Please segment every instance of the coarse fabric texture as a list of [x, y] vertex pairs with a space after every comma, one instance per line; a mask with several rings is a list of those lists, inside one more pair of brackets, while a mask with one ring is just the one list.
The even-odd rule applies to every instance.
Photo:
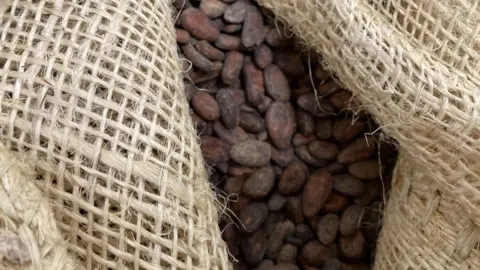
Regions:
[[397, 165], [394, 183], [384, 215], [385, 224], [380, 236], [375, 263], [375, 269], [479, 269], [480, 257], [477, 250], [480, 238], [480, 140], [479, 111], [480, 93], [480, 1], [460, 0], [321, 0], [257, 0], [261, 5], [272, 10], [278, 19], [288, 25], [293, 33], [310, 49], [315, 50], [323, 56], [322, 63], [332, 71], [344, 87], [352, 91], [354, 96], [382, 127], [385, 133], [397, 141], [402, 155], [408, 162], [401, 162]]
[[[226, 246], [221, 237], [218, 222], [219, 217], [217, 201], [209, 184], [189, 112], [178, 56], [170, 1], [140, 0], [6, 0], [0, 6], [0, 114], [1, 140], [8, 152], [1, 159], [0, 170], [4, 193], [0, 210], [0, 231], [9, 233], [6, 239], [21, 250], [29, 249], [25, 256], [34, 265], [33, 269], [69, 269], [70, 262], [88, 269], [231, 269]], [[25, 177], [8, 177], [9, 152], [28, 157], [31, 170], [18, 163], [19, 175], [25, 173]], [[7, 212], [14, 211], [8, 204], [21, 208], [21, 202], [27, 206], [24, 214]], [[37, 227], [28, 227], [32, 232], [27, 235], [20, 230], [26, 225], [37, 223]], [[29, 211], [45, 211], [46, 221]], [[40, 191], [49, 208], [43, 201], [33, 202]], [[18, 196], [28, 193], [29, 201], [22, 202]], [[63, 239], [68, 249], [63, 249]], [[50, 265], [66, 265], [57, 268]]]

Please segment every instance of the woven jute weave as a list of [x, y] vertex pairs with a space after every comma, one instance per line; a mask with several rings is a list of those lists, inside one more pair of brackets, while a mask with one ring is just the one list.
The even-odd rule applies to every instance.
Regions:
[[273, 11], [279, 21], [289, 26], [309, 50], [314, 50], [323, 56], [323, 64], [334, 73], [343, 87], [352, 91], [354, 96], [382, 127], [386, 134], [397, 141], [401, 152], [392, 189], [384, 215], [384, 226], [379, 240], [375, 262], [375, 269], [480, 269], [480, 259], [478, 248], [480, 237], [480, 120], [480, 2], [467, 0], [321, 0], [257, 0], [260, 4]]
[[230, 269], [228, 254], [218, 226], [219, 208], [213, 192], [206, 179], [206, 173], [189, 113], [177, 51], [170, 1], [140, 0], [2, 0], [0, 7], [0, 125], [1, 129], [0, 176], [2, 182], [0, 210], [0, 251], [1, 267], [8, 269], [157, 269]]

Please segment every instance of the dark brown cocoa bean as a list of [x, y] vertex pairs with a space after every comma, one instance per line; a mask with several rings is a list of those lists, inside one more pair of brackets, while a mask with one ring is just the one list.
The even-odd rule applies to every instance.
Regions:
[[286, 217], [293, 221], [296, 224], [303, 223], [304, 219], [304, 217], [302, 213], [302, 200], [300, 196], [296, 196], [294, 197], [289, 197], [286, 202], [284, 208]]
[[263, 44], [259, 45], [254, 51], [254, 59], [255, 63], [258, 68], [263, 69], [269, 65], [273, 62], [273, 54], [271, 50], [267, 45]]
[[334, 139], [342, 143], [347, 143], [364, 132], [365, 127], [364, 123], [358, 121], [352, 122], [352, 120], [346, 119], [340, 119], [336, 120], [333, 126], [332, 132]]
[[280, 149], [284, 149], [288, 148], [291, 142], [292, 137], [296, 129], [295, 117], [294, 113], [293, 108], [290, 103], [276, 101], [271, 104], [268, 109], [265, 116], [266, 127], [270, 138], [272, 142], [276, 147]]
[[322, 81], [326, 80], [330, 77], [330, 73], [324, 69], [321, 65], [317, 65], [314, 70], [314, 75], [318, 80]]
[[[310, 84], [311, 83], [310, 81], [308, 85], [300, 85], [299, 87], [292, 89], [291, 94], [291, 100], [296, 100], [301, 96], [305, 94], [311, 93], [313, 92], [312, 88]], [[299, 84], [301, 83], [299, 82], [298, 82]]]
[[199, 39], [206, 40], [212, 42], [216, 41], [220, 35], [219, 31], [212, 22], [205, 14], [205, 13], [198, 9], [194, 8], [188, 8], [184, 10], [180, 16], [180, 20], [183, 27], [185, 29], [193, 36]]
[[329, 80], [329, 81], [322, 83], [316, 88], [317, 94], [323, 97], [327, 96], [339, 90], [340, 88], [340, 86], [333, 80]]
[[314, 93], [308, 93], [310, 94], [305, 94], [301, 96], [297, 99], [297, 102], [298, 106], [307, 111], [313, 114], [313, 115], [321, 117], [330, 115], [334, 113], [334, 110], [332, 106], [327, 100], [320, 97], [317, 98]]
[[290, 195], [295, 193], [301, 190], [307, 180], [308, 176], [308, 169], [306, 165], [299, 161], [297, 162], [293, 162], [287, 166], [280, 177], [279, 183], [278, 185], [278, 189], [282, 194], [286, 195]]
[[283, 196], [279, 193], [273, 193], [268, 202], [268, 206], [270, 211], [276, 212], [282, 210], [287, 200], [287, 198]]
[[243, 108], [240, 113], [240, 126], [245, 130], [249, 132], [255, 133], [259, 133], [260, 132], [265, 131], [265, 122], [264, 120], [256, 110], [252, 108], [252, 110], [246, 110], [244, 106], [241, 108]]
[[286, 244], [282, 246], [276, 260], [277, 264], [284, 263], [290, 263], [295, 264], [298, 251], [298, 248], [294, 245], [290, 244]]
[[343, 90], [339, 90], [334, 93], [328, 97], [328, 99], [331, 105], [338, 110], [356, 110], [357, 107], [358, 109], [358, 103], [354, 100], [352, 100], [352, 96], [350, 92]]
[[200, 147], [204, 158], [207, 164], [212, 166], [216, 163], [228, 161], [229, 159], [229, 155], [230, 145], [219, 139], [211, 136], [201, 136], [201, 143]]
[[308, 149], [311, 155], [318, 159], [327, 160], [332, 160], [336, 159], [339, 150], [336, 144], [328, 142], [329, 141], [321, 141], [317, 140], [312, 142], [308, 144]]
[[270, 239], [270, 236], [275, 229], [278, 224], [286, 220], [285, 217], [283, 210], [282, 212], [270, 212], [264, 225], [265, 228], [268, 236]]
[[266, 251], [267, 243], [267, 235], [263, 229], [259, 229], [252, 234], [242, 237], [241, 242], [241, 248], [244, 260], [251, 266], [257, 266], [261, 261]]
[[244, 185], [245, 178], [241, 176], [231, 176], [226, 179], [223, 188], [224, 192], [228, 195], [236, 194], [238, 195], [242, 194], [243, 185]]
[[237, 51], [229, 51], [226, 55], [224, 65], [223, 64], [222, 77], [223, 81], [225, 84], [230, 85], [234, 84], [239, 78], [243, 65], [244, 55], [241, 53]]
[[251, 48], [262, 43], [265, 37], [266, 33], [266, 29], [263, 23], [263, 17], [260, 11], [256, 6], [252, 5], [248, 6], [245, 14], [244, 21], [241, 38], [242, 39], [242, 43], [245, 48]]
[[340, 151], [337, 157], [337, 161], [344, 164], [350, 164], [355, 162], [369, 159], [371, 155], [375, 152], [376, 147], [374, 138], [371, 136], [365, 136], [355, 140]]
[[225, 127], [229, 129], [233, 129], [234, 127], [238, 126], [240, 117], [239, 105], [234, 102], [233, 97], [229, 91], [219, 91], [216, 96], [216, 99], [220, 109], [221, 117]]
[[261, 141], [252, 140], [248, 140], [234, 145], [230, 150], [230, 156], [233, 160], [241, 165], [253, 167], [260, 167], [266, 165], [269, 161], [271, 157], [271, 149], [270, 145], [266, 143]]
[[382, 172], [383, 172], [383, 168], [380, 164], [378, 160], [368, 160], [366, 161], [360, 161], [349, 165], [348, 168], [349, 173], [354, 176], [364, 180], [370, 180], [374, 179], [379, 178]]
[[294, 77], [299, 77], [305, 74], [306, 70], [305, 71], [305, 66], [302, 61], [301, 56], [299, 53], [290, 49], [278, 51], [275, 55], [275, 62], [278, 66], [287, 76]]
[[201, 40], [195, 44], [195, 48], [198, 49], [196, 50], [206, 57], [212, 61], [222, 61], [226, 58], [224, 53], [213, 46], [208, 42], [204, 40]]
[[229, 227], [234, 227], [232, 226], [228, 226], [224, 231], [223, 237], [227, 245], [229, 251], [233, 256], [237, 257], [240, 255], [240, 251], [238, 243], [238, 237], [235, 236], [235, 238], [231, 238], [227, 235], [225, 233]]
[[296, 264], [286, 263], [279, 263], [281, 264], [276, 264], [276, 265], [268, 269], [269, 270], [299, 270], [298, 266], [294, 265]]
[[315, 120], [312, 114], [309, 113], [304, 110], [300, 109], [296, 109], [296, 117], [298, 128], [298, 129], [302, 134], [306, 135], [310, 135], [315, 133], [315, 126], [316, 128]]
[[302, 199], [303, 203], [303, 212], [306, 217], [310, 217], [316, 214], [323, 206], [327, 200], [332, 190], [332, 177], [327, 172], [320, 170], [312, 174], [306, 183], [303, 189]]
[[175, 29], [176, 37], [176, 42], [182, 44], [186, 44], [190, 42], [191, 38], [190, 33], [189, 35], [188, 31], [181, 29]]
[[238, 0], [232, 4], [228, 7], [224, 14], [224, 18], [226, 22], [233, 23], [242, 23], [244, 20], [247, 8], [247, 7], [251, 5], [249, 0]]
[[334, 162], [327, 165], [327, 166], [322, 169], [324, 169], [331, 174], [331, 175], [340, 173], [346, 171], [346, 169], [347, 169], [345, 165], [337, 162]]
[[243, 194], [251, 198], [262, 198], [266, 196], [272, 189], [275, 183], [275, 169], [271, 166], [266, 166], [259, 169], [248, 178], [245, 182], [243, 188]]
[[230, 51], [239, 50], [241, 49], [241, 41], [239, 37], [230, 35], [222, 34], [220, 34], [217, 41], [216, 41], [214, 45], [218, 48], [222, 50]]
[[326, 246], [321, 244], [317, 239], [306, 244], [302, 249], [300, 254], [302, 258], [305, 262], [306, 263], [313, 266], [319, 266], [326, 262], [328, 259], [332, 257], [331, 251]]
[[292, 43], [292, 40], [286, 37], [284, 31], [276, 29], [275, 27], [271, 27], [273, 28], [269, 28], [265, 37], [265, 41], [270, 47], [275, 48], [283, 48], [287, 46]]
[[333, 189], [336, 191], [349, 196], [360, 196], [364, 191], [364, 186], [363, 182], [359, 179], [348, 174], [339, 174], [333, 176]]
[[296, 238], [300, 240], [301, 242], [300, 246], [302, 246], [311, 241], [315, 239], [315, 235], [314, 234], [311, 230], [309, 226], [305, 224], [297, 224], [295, 228], [294, 234]]
[[311, 155], [308, 149], [307, 145], [300, 145], [295, 147], [295, 153], [298, 158], [307, 164], [313, 166], [320, 167], [326, 165], [329, 161], [317, 159], [312, 155]]
[[379, 195], [381, 186], [377, 182], [371, 181], [369, 181], [364, 184], [364, 192], [359, 196], [353, 199], [354, 203], [363, 206], [365, 206], [369, 204]]
[[200, 53], [194, 48], [192, 44], [186, 44], [181, 47], [184, 55], [187, 59], [191, 61], [192, 65], [196, 67], [200, 70], [208, 73], [213, 71], [214, 70], [214, 66], [212, 62]]
[[287, 101], [290, 99], [290, 95], [291, 89], [290, 91], [289, 83], [287, 79], [281, 70], [278, 66], [272, 64], [266, 67], [264, 71], [264, 79], [265, 87], [268, 93], [274, 100], [279, 101]]
[[254, 167], [240, 166], [242, 165], [234, 164], [230, 164], [228, 168], [228, 174], [234, 176], [240, 176], [249, 175], [255, 172], [258, 168]]
[[320, 270], [344, 270], [342, 267], [342, 262], [335, 258], [329, 258], [324, 264]]
[[225, 33], [233, 34], [239, 32], [241, 29], [242, 31], [242, 24], [229, 24], [225, 26], [223, 30], [224, 30]]
[[228, 7], [228, 5], [218, 0], [202, 0], [199, 7], [201, 11], [202, 11], [210, 18], [216, 18], [223, 15]]
[[348, 236], [344, 236], [340, 237], [339, 244], [339, 249], [342, 256], [343, 257], [348, 260], [353, 261], [359, 260], [363, 255], [364, 253], [364, 238], [361, 232], [357, 231], [355, 234]]
[[348, 197], [346, 197], [346, 196], [336, 192], [332, 192], [328, 198], [325, 204], [322, 209], [324, 212], [329, 213], [336, 213], [344, 210], [349, 204], [350, 203]]
[[229, 208], [238, 216], [245, 207], [250, 203], [250, 199], [249, 198], [245, 196], [239, 195], [239, 196], [230, 202], [230, 206]]
[[207, 72], [197, 71], [193, 71], [190, 77], [194, 83], [200, 87], [200, 85], [199, 84], [211, 81], [211, 80], [216, 78], [220, 75], [221, 71], [222, 70], [213, 70], [215, 71]]
[[228, 129], [222, 125], [219, 121], [215, 121], [213, 125], [213, 128], [217, 136], [224, 141], [232, 145], [236, 144], [249, 140], [248, 134], [241, 128], [239, 127], [238, 126], [232, 129]]
[[339, 231], [341, 235], [346, 236], [354, 234], [359, 229], [362, 215], [363, 215], [364, 210], [362, 206], [356, 205], [350, 205], [344, 212], [342, 215], [340, 222]]
[[332, 135], [332, 123], [330, 119], [326, 118], [317, 118], [316, 121], [316, 134], [319, 140], [325, 140], [329, 139]]
[[[304, 135], [300, 133], [295, 133], [295, 134], [292, 140], [292, 144], [295, 146], [297, 146], [307, 144], [317, 139], [315, 135]], [[307, 150], [308, 152], [308, 149]]]
[[326, 245], [332, 243], [335, 239], [337, 235], [339, 229], [340, 219], [336, 214], [327, 214], [325, 215], [320, 217], [317, 224], [317, 232], [316, 230], [318, 240], [323, 244]]
[[274, 260], [277, 258], [283, 244], [283, 242], [286, 236], [294, 232], [296, 226], [289, 220], [285, 220], [276, 224], [276, 225], [271, 233], [268, 238], [267, 249], [266, 253], [267, 257]]
[[241, 229], [246, 232], [254, 232], [264, 223], [267, 218], [268, 214], [268, 208], [265, 203], [255, 202], [250, 202], [241, 210], [239, 218], [241, 223]]
[[281, 150], [277, 148], [272, 146], [272, 151], [271, 160], [276, 164], [281, 167], [285, 167], [286, 166], [293, 160], [294, 156], [293, 148], [291, 147]]

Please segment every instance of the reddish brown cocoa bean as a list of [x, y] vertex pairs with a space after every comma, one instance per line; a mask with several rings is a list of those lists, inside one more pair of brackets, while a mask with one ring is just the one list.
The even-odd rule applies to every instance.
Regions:
[[297, 102], [298, 106], [316, 116], [327, 116], [334, 113], [334, 109], [333, 108], [327, 100], [319, 97], [317, 98], [314, 93], [308, 93], [310, 94], [305, 94], [301, 96], [297, 99]]
[[228, 5], [218, 0], [202, 0], [199, 7], [201, 11], [202, 11], [210, 18], [216, 18], [223, 15], [226, 10], [228, 7]]
[[217, 121], [213, 124], [213, 128], [217, 136], [224, 141], [232, 145], [243, 142], [249, 139], [248, 135], [242, 128], [238, 127], [238, 126], [232, 129], [228, 129], [222, 125], [219, 121]]
[[278, 51], [275, 55], [275, 62], [278, 66], [287, 76], [294, 77], [299, 77], [305, 74], [305, 66], [302, 61], [301, 56], [299, 53], [290, 49]]
[[344, 164], [350, 164], [355, 162], [369, 159], [371, 155], [375, 152], [376, 147], [374, 138], [371, 136], [365, 136], [367, 137], [362, 137], [355, 140], [339, 152], [337, 157], [337, 161]]
[[286, 195], [290, 195], [295, 193], [301, 190], [307, 180], [308, 176], [308, 169], [306, 165], [299, 161], [297, 162], [293, 162], [286, 167], [279, 179], [278, 189], [282, 194]]
[[272, 189], [275, 183], [275, 169], [271, 166], [266, 166], [259, 169], [248, 178], [245, 182], [243, 188], [243, 194], [251, 198], [262, 198], [266, 196]]
[[364, 238], [361, 232], [357, 231], [356, 233], [350, 236], [344, 236], [340, 237], [339, 244], [339, 249], [341, 254], [345, 259], [353, 261], [358, 260], [363, 256], [364, 252]]
[[223, 82], [228, 85], [231, 85], [235, 83], [239, 78], [243, 65], [244, 55], [241, 53], [237, 51], [231, 51], [226, 54], [225, 61], [223, 66], [222, 75]]
[[240, 213], [239, 217], [241, 224], [241, 229], [246, 232], [253, 232], [257, 230], [264, 222], [267, 218], [268, 214], [268, 208], [266, 204], [258, 202], [250, 202], [244, 207]]
[[362, 206], [356, 205], [350, 205], [344, 212], [342, 215], [339, 226], [339, 231], [341, 235], [346, 236], [354, 234], [359, 229], [361, 218], [363, 214], [364, 210]]
[[295, 264], [298, 251], [298, 248], [295, 246], [291, 244], [285, 244], [281, 248], [276, 261], [278, 263], [276, 264], [283, 263], [290, 263]]
[[256, 110], [250, 107], [242, 106], [242, 108], [240, 112], [240, 121], [239, 123], [241, 127], [248, 132], [257, 133], [267, 130], [265, 128], [265, 122], [264, 120]]
[[294, 264], [290, 263], [279, 263], [281, 264], [276, 264], [276, 265], [268, 269], [269, 270], [299, 270], [299, 267]]
[[245, 260], [249, 265], [254, 266], [258, 265], [261, 261], [266, 251], [267, 243], [267, 235], [263, 229], [259, 229], [252, 234], [242, 237], [241, 242], [241, 248], [243, 256]]
[[192, 100], [192, 105], [196, 113], [205, 120], [212, 121], [219, 119], [220, 115], [220, 110], [217, 103], [213, 97], [207, 93], [202, 91], [198, 91], [194, 96]]
[[224, 53], [213, 46], [208, 42], [204, 40], [201, 40], [194, 45], [198, 52], [199, 52], [203, 55], [209, 59], [213, 61], [223, 61], [225, 57]]
[[240, 105], [244, 104], [246, 102], [246, 98], [245, 91], [237, 89], [228, 89], [228, 90], [232, 95], [234, 102]]
[[262, 43], [265, 37], [266, 33], [266, 29], [263, 23], [263, 17], [259, 9], [255, 6], [251, 5], [252, 6], [248, 6], [245, 14], [243, 27], [241, 37], [243, 46], [246, 48], [251, 48], [258, 45]]
[[315, 126], [316, 128], [315, 121], [313, 115], [301, 109], [297, 109], [296, 112], [296, 117], [298, 129], [302, 134], [306, 135], [310, 135], [315, 133]]
[[290, 234], [294, 232], [296, 226], [289, 220], [284, 220], [278, 223], [277, 223], [268, 238], [267, 249], [266, 254], [268, 258], [273, 259], [277, 258], [283, 244], [285, 237]]
[[349, 196], [360, 196], [364, 191], [364, 185], [362, 181], [357, 178], [352, 176], [348, 174], [340, 174], [333, 176], [333, 189], [336, 191]]
[[229, 195], [235, 194], [240, 195], [242, 192], [243, 187], [245, 179], [243, 176], [231, 176], [226, 179], [224, 183], [223, 189], [226, 194]]
[[244, 67], [243, 71], [244, 75], [245, 86], [247, 98], [250, 103], [256, 106], [260, 105], [264, 99], [265, 93], [263, 78], [263, 72], [255, 67], [250, 57], [245, 57]]
[[383, 172], [383, 168], [380, 164], [378, 160], [368, 160], [366, 161], [361, 161], [353, 163], [348, 166], [348, 170], [350, 174], [363, 180], [370, 180], [374, 179], [379, 178], [382, 172]]
[[321, 244], [317, 239], [306, 244], [302, 249], [300, 254], [307, 264], [314, 266], [319, 266], [326, 262], [328, 259], [332, 257], [331, 255], [331, 251], [326, 246]]
[[267, 45], [263, 44], [259, 45], [254, 51], [254, 56], [255, 64], [261, 69], [263, 69], [269, 65], [273, 62], [273, 54], [271, 50]]
[[250, 200], [248, 197], [240, 195], [234, 201], [230, 202], [230, 206], [229, 208], [237, 215], [239, 215], [241, 212], [246, 206], [250, 201]]
[[239, 32], [241, 29], [242, 31], [242, 24], [229, 24], [225, 26], [223, 30], [226, 33], [233, 34]]
[[266, 125], [269, 136], [272, 142], [276, 147], [280, 149], [284, 149], [288, 148], [291, 143], [291, 140], [296, 128], [295, 117], [293, 108], [290, 103], [282, 102], [278, 101], [272, 103], [269, 107], [266, 113], [265, 118]]
[[316, 214], [323, 206], [327, 200], [332, 190], [333, 183], [332, 177], [326, 171], [319, 170], [311, 175], [305, 185], [303, 189], [302, 199], [303, 203], [303, 212], [306, 217], [310, 217]]
[[307, 144], [317, 139], [315, 135], [304, 135], [300, 133], [295, 133], [294, 137], [293, 135], [292, 143], [295, 147], [296, 146]]
[[233, 97], [229, 91], [219, 91], [216, 96], [216, 99], [218, 103], [221, 114], [221, 117], [225, 127], [229, 129], [236, 127], [239, 123], [240, 113], [238, 104], [234, 103]]
[[333, 127], [332, 132], [334, 139], [342, 143], [346, 143], [349, 142], [356, 137], [364, 132], [365, 128], [365, 127], [364, 123], [357, 121], [356, 121], [352, 123], [352, 120], [348, 119], [337, 119], [334, 124]]
[[230, 157], [236, 162], [240, 164], [245, 166], [256, 167], [260, 167], [266, 165], [269, 161], [271, 157], [271, 149], [270, 145], [266, 143], [261, 141], [252, 140], [248, 140], [234, 145], [230, 150]]
[[311, 155], [318, 159], [328, 160], [332, 160], [336, 159], [339, 150], [336, 144], [326, 141], [321, 141], [317, 140], [308, 144], [308, 149]]
[[224, 14], [224, 18], [226, 22], [233, 23], [242, 23], [244, 20], [247, 9], [247, 7], [251, 5], [249, 0], [238, 0], [232, 4], [228, 7]]
[[346, 196], [336, 192], [332, 192], [328, 198], [325, 204], [322, 209], [324, 212], [329, 213], [336, 213], [344, 210], [349, 204], [350, 203], [348, 197], [346, 197]]
[[321, 167], [327, 164], [329, 162], [328, 161], [315, 158], [313, 155], [311, 155], [308, 149], [307, 145], [303, 144], [305, 145], [300, 145], [295, 147], [295, 153], [298, 158], [307, 164], [312, 166]]
[[278, 66], [272, 64], [266, 67], [264, 71], [264, 77], [265, 87], [268, 93], [274, 100], [279, 101], [287, 101], [290, 99], [290, 95], [291, 89], [290, 91], [289, 83], [287, 79], [281, 70]]
[[175, 29], [176, 37], [176, 42], [182, 44], [186, 44], [190, 42], [191, 38], [190, 33], [189, 35], [188, 31], [181, 29]]
[[304, 217], [302, 213], [302, 200], [300, 196], [295, 196], [297, 197], [289, 197], [286, 202], [285, 205], [285, 213], [286, 217], [293, 221], [296, 224], [303, 223], [304, 219]]
[[235, 36], [223, 34], [220, 34], [220, 35], [214, 45], [219, 49], [228, 51], [239, 50], [241, 49], [241, 39]]
[[198, 9], [194, 8], [186, 8], [180, 16], [180, 20], [183, 27], [185, 29], [193, 36], [199, 39], [206, 40], [212, 42], [216, 41], [220, 35], [219, 31], [208, 17], [203, 12]]
[[287, 198], [283, 196], [279, 193], [273, 193], [268, 202], [268, 206], [270, 211], [276, 212], [282, 210], [286, 202]]
[[317, 237], [322, 244], [326, 245], [332, 243], [335, 239], [337, 235], [339, 227], [340, 222], [340, 218], [335, 214], [327, 214], [325, 215], [320, 217], [317, 224], [317, 229], [316, 234], [317, 232]]
[[355, 110], [358, 106], [354, 100], [352, 100], [352, 96], [350, 92], [344, 90], [340, 90], [330, 95], [328, 99], [332, 106], [338, 110]]
[[332, 121], [328, 118], [317, 118], [316, 121], [316, 134], [319, 140], [326, 140], [330, 138], [332, 135]]
[[281, 167], [285, 167], [286, 166], [292, 161], [294, 157], [293, 148], [291, 147], [281, 150], [277, 148], [272, 146], [272, 154], [271, 158], [274, 163]]
[[330, 80], [328, 81], [323, 83], [318, 86], [317, 85], [316, 91], [317, 89], [317, 94], [321, 96], [327, 96], [339, 90], [340, 88], [340, 87], [334, 80]]
[[193, 46], [192, 44], [186, 44], [181, 47], [184, 55], [187, 59], [191, 61], [192, 65], [196, 67], [200, 70], [204, 72], [210, 72], [214, 70], [214, 66], [212, 62], [204, 56], [197, 51]]
[[208, 165], [214, 165], [215, 163], [224, 162], [229, 160], [229, 155], [228, 153], [230, 149], [229, 145], [223, 141], [211, 136], [201, 136], [201, 148], [202, 154], [205, 160]]
[[273, 101], [270, 97], [266, 96], [264, 96], [261, 102], [261, 103], [256, 106], [258, 111], [263, 114], [264, 113], [265, 113], [270, 105]]

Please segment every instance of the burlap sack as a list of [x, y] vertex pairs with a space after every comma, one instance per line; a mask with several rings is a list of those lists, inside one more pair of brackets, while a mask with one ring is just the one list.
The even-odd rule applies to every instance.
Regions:
[[397, 166], [393, 186], [385, 212], [384, 225], [378, 245], [375, 269], [480, 269], [480, 258], [478, 248], [480, 237], [480, 124], [479, 118], [480, 90], [480, 5], [479, 1], [459, 0], [320, 0], [257, 0], [260, 4], [272, 10], [279, 20], [289, 25], [294, 33], [309, 47], [323, 55], [324, 64], [335, 73], [342, 85], [353, 92], [355, 96], [383, 127], [383, 131], [398, 142], [401, 152], [401, 158]]
[[[0, 250], [1, 268], [50, 269], [194, 269], [230, 269], [227, 251], [218, 227], [218, 207], [207, 180], [184, 92], [169, 1], [141, 0], [7, 0], [0, 3], [0, 121], [1, 133], [0, 170]], [[20, 156], [15, 163], [12, 156]]]

